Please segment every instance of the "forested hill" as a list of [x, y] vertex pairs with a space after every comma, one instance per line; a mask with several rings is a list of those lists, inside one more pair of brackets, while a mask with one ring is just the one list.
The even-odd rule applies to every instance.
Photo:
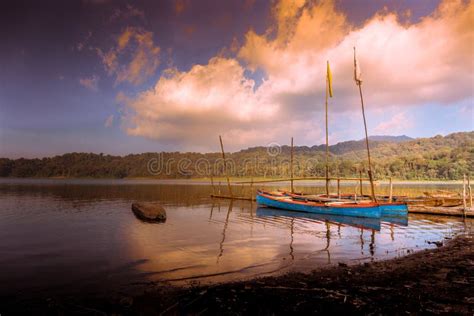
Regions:
[[[79, 177], [102, 178], [146, 177], [161, 178], [202, 178], [210, 175], [219, 176], [224, 175], [220, 153], [188, 153], [170, 152], [168, 153], [147, 153], [116, 156], [88, 153], [70, 153], [49, 158], [35, 159], [14, 159], [0, 158], [0, 177]], [[372, 137], [370, 144], [376, 178], [384, 178], [390, 176], [400, 179], [461, 179], [463, 174], [474, 176], [474, 131], [429, 138], [410, 139], [406, 137]], [[236, 177], [280, 177], [289, 175], [290, 146], [278, 148], [255, 147], [228, 154], [230, 173]], [[365, 140], [341, 142], [330, 147], [330, 175], [353, 176], [366, 169]], [[295, 176], [323, 176], [325, 168], [325, 146], [295, 146], [294, 171]]]

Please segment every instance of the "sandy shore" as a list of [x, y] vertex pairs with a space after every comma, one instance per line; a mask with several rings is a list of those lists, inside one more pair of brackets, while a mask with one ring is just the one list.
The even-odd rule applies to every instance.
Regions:
[[129, 293], [111, 291], [105, 294], [94, 294], [67, 296], [57, 296], [46, 295], [29, 299], [25, 292], [25, 297], [0, 297], [0, 315], [21, 314], [90, 314], [94, 315], [115, 314], [133, 315], [180, 314], [256, 314], [317, 313], [388, 314], [425, 313], [434, 314], [443, 313], [472, 315], [474, 311], [474, 235], [459, 235], [451, 240], [446, 240], [444, 245], [438, 244], [439, 248], [421, 251], [401, 258], [354, 266], [340, 265], [336, 267], [315, 270], [311, 274], [293, 273], [275, 277], [269, 277], [246, 281], [207, 286], [197, 286], [181, 288], [159, 284], [147, 284]]

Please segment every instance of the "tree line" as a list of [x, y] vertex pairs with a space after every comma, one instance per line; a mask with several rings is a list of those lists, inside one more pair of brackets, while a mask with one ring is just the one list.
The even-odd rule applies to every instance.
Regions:
[[[16, 159], [0, 158], [0, 177], [53, 177], [76, 178], [135, 178], [139, 177], [168, 179], [199, 178], [212, 176], [219, 177], [225, 174], [224, 164], [219, 153], [198, 153], [163, 152], [159, 153], [147, 153], [118, 156], [90, 153], [68, 153], [60, 156], [32, 159]], [[379, 179], [390, 177], [409, 180], [450, 180], [461, 179], [464, 174], [474, 175], [474, 132], [463, 132], [429, 138], [420, 138], [401, 142], [381, 141], [371, 141], [371, 151], [375, 176]], [[275, 150], [264, 147], [255, 147], [228, 154], [226, 163], [227, 173], [234, 177], [288, 177], [290, 173], [290, 146], [283, 146]], [[367, 167], [367, 157], [363, 141], [349, 141], [330, 146], [330, 175], [343, 177], [358, 176], [360, 171], [365, 174]], [[325, 176], [325, 146], [294, 146], [294, 159], [293, 168], [295, 177], [314, 176]]]

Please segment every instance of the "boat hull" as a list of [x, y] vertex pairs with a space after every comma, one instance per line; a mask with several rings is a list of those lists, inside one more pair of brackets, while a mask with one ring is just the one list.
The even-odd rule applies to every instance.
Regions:
[[408, 213], [408, 208], [406, 203], [379, 203], [379, 208], [380, 206], [382, 216], [386, 215], [393, 216], [406, 216]]
[[342, 205], [336, 206], [328, 206], [324, 204], [304, 202], [305, 201], [293, 201], [289, 199], [279, 199], [268, 194], [258, 191], [256, 199], [258, 204], [275, 208], [292, 211], [304, 212], [322, 214], [352, 216], [359, 217], [380, 218], [381, 214], [381, 210], [377, 204], [367, 205], [356, 205], [346, 206]]
[[[381, 211], [381, 216], [408, 216], [408, 208], [407, 203], [401, 202], [387, 202], [381, 201], [383, 202], [377, 202]], [[296, 194], [284, 191], [280, 191], [281, 194], [293, 197], [301, 198], [305, 196], [302, 194]], [[354, 199], [354, 195], [348, 194], [342, 196], [343, 198], [350, 199]], [[332, 197], [337, 198], [337, 196], [333, 195], [329, 196]]]

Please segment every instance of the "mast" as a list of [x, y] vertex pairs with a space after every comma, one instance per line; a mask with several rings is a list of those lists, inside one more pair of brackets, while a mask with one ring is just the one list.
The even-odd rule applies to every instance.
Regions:
[[[329, 154], [328, 133], [328, 100], [329, 80], [329, 74], [327, 71], [326, 81], [325, 102], [325, 109], [326, 139], [326, 168], [325, 172], [326, 182], [326, 194], [329, 198], [329, 165], [328, 167], [329, 159]], [[327, 60], [327, 70], [329, 70], [329, 63]]]
[[367, 128], [365, 113], [363, 97], [361, 85], [362, 85], [362, 80], [360, 79], [359, 68], [357, 63], [356, 54], [356, 49], [354, 46], [354, 77], [357, 87], [358, 85], [359, 90], [362, 110], [363, 119], [365, 131], [365, 139], [367, 151], [368, 159], [368, 171], [369, 179], [371, 187], [371, 193], [373, 201], [376, 202], [375, 191], [374, 187], [372, 170], [371, 165], [371, 160], [369, 144]]

